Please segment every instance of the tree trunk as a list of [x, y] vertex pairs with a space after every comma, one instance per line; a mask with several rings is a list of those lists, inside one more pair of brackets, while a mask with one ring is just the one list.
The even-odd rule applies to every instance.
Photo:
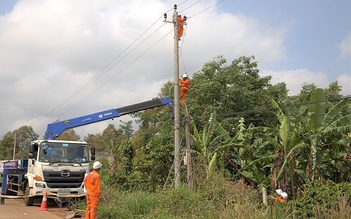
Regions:
[[110, 169], [111, 173], [115, 173], [117, 169], [117, 159], [119, 159], [111, 154], [112, 156], [111, 165]]

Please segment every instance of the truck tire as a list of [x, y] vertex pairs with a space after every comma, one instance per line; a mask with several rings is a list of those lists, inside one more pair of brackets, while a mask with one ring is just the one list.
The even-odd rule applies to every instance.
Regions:
[[25, 187], [24, 196], [25, 196], [24, 198], [24, 202], [26, 206], [32, 206], [35, 200], [35, 197], [29, 197], [30, 188], [29, 187], [29, 183], [27, 182]]

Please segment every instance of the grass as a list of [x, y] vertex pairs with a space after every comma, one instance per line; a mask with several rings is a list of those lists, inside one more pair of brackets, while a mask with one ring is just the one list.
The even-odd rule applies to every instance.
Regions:
[[[197, 184], [196, 188], [192, 190], [185, 185], [181, 185], [176, 188], [171, 188], [163, 192], [131, 191], [121, 191], [114, 186], [109, 186], [103, 185], [102, 199], [100, 204], [97, 218], [146, 219], [224, 219], [230, 219], [234, 218], [239, 219], [271, 219], [320, 218], [325, 219], [338, 218], [342, 219], [351, 218], [351, 209], [349, 197], [340, 196], [337, 202], [333, 203], [332, 207], [328, 208], [323, 207], [317, 204], [312, 205], [311, 209], [307, 209], [310, 205], [298, 205], [303, 199], [291, 200], [286, 203], [280, 204], [274, 204], [270, 202], [267, 207], [261, 203], [261, 195], [258, 189], [246, 185], [242, 182], [228, 182], [222, 177], [218, 176], [212, 180], [206, 180]], [[301, 217], [301, 212], [310, 212], [308, 216]], [[85, 203], [81, 203], [81, 208], [85, 208]], [[318, 190], [313, 191], [314, 196]], [[323, 188], [321, 192], [326, 192]]]
[[[281, 204], [265, 206], [256, 200], [253, 200], [248, 197], [239, 201], [232, 201], [238, 197], [228, 197], [224, 196], [222, 200], [217, 202], [205, 197], [208, 195], [195, 192], [183, 186], [179, 188], [175, 188], [163, 193], [151, 193], [139, 191], [131, 192], [118, 192], [118, 198], [108, 201], [102, 200], [99, 209], [97, 218], [146, 219], [178, 219], [182, 218], [191, 219], [230, 219], [234, 218], [241, 219], [262, 219], [301, 218], [296, 215], [294, 207], [288, 204]], [[316, 206], [313, 210], [314, 216], [305, 218], [312, 218], [333, 219], [331, 218], [346, 219], [351, 218], [351, 208], [345, 199], [340, 199], [339, 206], [326, 210]]]

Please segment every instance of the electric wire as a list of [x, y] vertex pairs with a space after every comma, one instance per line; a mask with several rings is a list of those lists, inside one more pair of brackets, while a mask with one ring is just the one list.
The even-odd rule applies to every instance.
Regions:
[[[184, 60], [182, 53], [182, 50], [183, 46], [185, 39], [184, 41], [186, 34], [186, 28], [184, 28], [184, 33], [181, 47], [180, 48], [180, 55], [183, 67], [186, 74], [188, 74]], [[186, 17], [189, 19], [194, 17], [202, 13], [219, 4], [223, 2], [225, 0], [222, 0], [208, 7], [203, 10], [198, 12], [192, 16]], [[181, 11], [180, 13], [182, 13], [188, 9], [194, 6], [203, 0], [198, 0], [198, 1], [192, 4]], [[186, 27], [188, 26], [186, 25], [185, 25]]]
[[[116, 62], [115, 61], [133, 45], [134, 45], [137, 40], [141, 38], [155, 23], [150, 27], [141, 35], [131, 44], [125, 49], [112, 61], [106, 66], [95, 76], [89, 81], [68, 98], [51, 111], [44, 115], [44, 117], [51, 113], [53, 111], [54, 111], [68, 102], [84, 90], [88, 87], [99, 78], [107, 72], [113, 67], [116, 65], [126, 57], [137, 48], [144, 42], [149, 38], [151, 37], [151, 35], [145, 39], [131, 50], [127, 53], [120, 59]], [[158, 21], [160, 19], [159, 17]], [[62, 114], [61, 112], [60, 116]]]
[[186, 28], [184, 28], [184, 34], [182, 38], [182, 44], [179, 51], [180, 57], [181, 57], [182, 65], [186, 74], [188, 74], [185, 64], [184, 59], [182, 53], [182, 49], [184, 44], [186, 33]]
[[[0, 104], [0, 110], [5, 111], [9, 111], [9, 110], [13, 111], [20, 110], [27, 110], [25, 111], [32, 110], [40, 110], [44, 109], [51, 110], [57, 107], [55, 106], [49, 106], [42, 105], [38, 106], [34, 104], [30, 104], [26, 105], [25, 104], [21, 105], [15, 105], [17, 106], [6, 104]], [[351, 99], [351, 95], [349, 95], [338, 98], [329, 99], [321, 101], [307, 102], [300, 104], [303, 105], [307, 105], [321, 103], [326, 102], [330, 102], [339, 101], [345, 99]], [[92, 107], [96, 107], [97, 109], [113, 107], [115, 106], [107, 105], [80, 105], [81, 108], [74, 108], [79, 110], [88, 108], [91, 109]], [[256, 109], [254, 110], [249, 110], [238, 112], [226, 113], [220, 114], [223, 116], [229, 116], [234, 115], [240, 113], [255, 113], [256, 111], [265, 110], [263, 109]], [[60, 109], [67, 109], [71, 108], [71, 106], [65, 106]], [[288, 105], [284, 105], [288, 107], [290, 106]], [[297, 107], [300, 105], [296, 105]]]
[[[84, 85], [74, 93], [55, 108], [49, 112], [39, 119], [39, 122], [32, 122], [34, 123], [38, 123], [43, 120], [46, 116], [50, 115], [53, 111], [57, 110], [61, 106], [62, 106], [67, 103], [76, 96], [88, 87], [95, 81], [120, 62], [122, 60], [137, 48], [150, 37], [151, 37], [152, 34], [136, 46], [115, 63], [115, 61], [124, 53], [130, 48], [148, 31], [163, 17], [161, 16], [148, 28], [135, 40], [126, 48], [115, 58], [107, 65], [96, 75]], [[108, 81], [77, 103], [65, 111], [60, 114], [59, 116], [71, 109], [75, 106], [80, 103], [88, 97], [98, 90], [103, 86], [109, 82], [109, 79]], [[215, 4], [199, 12], [193, 16], [192, 17], [199, 14], [220, 3], [225, 0], [222, 0], [222, 1]], [[183, 11], [188, 9], [192, 7], [201, 1], [202, 0], [200, 0], [185, 8]], [[137, 59], [127, 66], [128, 67], [138, 59], [140, 58], [140, 55]], [[183, 62], [183, 66], [186, 72], [186, 70], [183, 58], [182, 57]], [[187, 0], [185, 0], [178, 5], [180, 5], [184, 4]], [[125, 68], [121, 71], [117, 74], [117, 75], [124, 71], [127, 68]], [[157, 29], [154, 33], [161, 28], [164, 24], [162, 26]], [[169, 9], [167, 12], [171, 11], [173, 9]], [[39, 127], [42, 125], [40, 123]], [[116, 77], [111, 77], [114, 78]]]
[[186, 8], [179, 12], [182, 13], [188, 9], [192, 7], [202, 1], [203, 0], [198, 0], [198, 1], [192, 4]]
[[223, 2], [225, 0], [222, 0], [208, 7], [203, 10], [198, 12], [193, 15], [188, 17], [188, 19], [192, 18], [206, 11], [207, 10], [208, 10], [213, 7]]
[[[79, 101], [77, 102], [73, 105], [67, 109], [63, 112], [59, 114], [59, 116], [76, 106], [80, 103], [82, 102], [93, 94], [97, 91], [99, 90], [112, 80], [117, 77], [117, 76], [123, 72], [138, 60], [145, 54], [149, 51], [161, 41], [173, 31], [174, 30], [171, 30], [159, 40], [151, 46], [135, 59], [126, 66], [116, 74], [112, 77], [107, 80], [107, 81], [91, 92]], [[115, 64], [111, 66], [106, 70], [110, 70]], [[164, 25], [163, 23], [162, 27]], [[42, 123], [41, 125], [43, 125]]]
[[[155, 31], [136, 46], [115, 63], [115, 61], [133, 45], [148, 31], [163, 17], [161, 16], [148, 28], [135, 40], [126, 48], [115, 58], [107, 65], [96, 75], [84, 85], [68, 98], [51, 111], [45, 114], [43, 118], [48, 115], [49, 115], [60, 107], [68, 102], [88, 87], [95, 81], [120, 62], [148, 39], [161, 28], [164, 24]], [[116, 77], [114, 76], [109, 80], [97, 89], [95, 90], [87, 96], [77, 103], [70, 107], [66, 110], [60, 114], [57, 116], [59, 116], [76, 106], [88, 97], [105, 85], [112, 79]], [[131, 63], [125, 68], [120, 71], [116, 76], [122, 72], [133, 63], [141, 57], [140, 55], [138, 58]], [[178, 4], [180, 5], [184, 4], [187, 0], [186, 0]], [[153, 46], [152, 47], [142, 54], [142, 55], [149, 51]], [[166, 13], [172, 10], [173, 9], [169, 9]], [[41, 119], [40, 118], [39, 122], [43, 120]], [[40, 123], [39, 127], [42, 125]], [[165, 36], [160, 40], [161, 41]]]
[[[38, 123], [43, 120], [46, 116], [50, 115], [55, 111], [59, 109], [63, 109], [61, 107], [67, 103], [80, 93], [83, 91], [99, 78], [103, 75], [122, 60], [129, 54], [133, 51], [150, 37], [146, 38], [142, 43], [140, 43], [133, 49], [119, 60], [116, 63], [116, 60], [130, 48], [148, 31], [163, 17], [161, 15], [160, 17], [138, 37], [127, 47], [116, 57], [108, 64], [98, 73], [90, 80], [84, 85], [74, 93], [58, 105], [48, 112], [40, 119], [35, 121], [30, 124], [31, 125], [34, 123]], [[103, 86], [108, 83], [108, 81], [105, 83], [93, 92], [91, 93], [83, 99], [74, 105], [70, 107], [65, 111], [59, 115], [59, 116], [63, 114], [65, 112], [72, 109], [75, 105], [76, 106], [99, 89]], [[192, 16], [190, 17], [193, 17], [199, 14], [220, 3], [224, 1], [224, 0], [221, 1], [199, 12]], [[202, 0], [199, 0], [186, 8], [182, 11], [184, 11], [192, 7], [201, 1]], [[126, 67], [128, 67], [148, 51], [148, 50], [145, 52], [135, 60]], [[177, 5], [181, 5], [184, 4], [187, 0], [183, 1]], [[119, 72], [116, 76], [125, 70], [126, 68], [123, 69], [123, 70]], [[186, 70], [185, 66], [183, 58], [182, 57], [183, 62], [183, 66]], [[171, 11], [173, 9], [169, 9], [167, 12]], [[42, 124], [38, 125], [41, 126]]]
[[[43, 118], [44, 118], [67, 103], [84, 90], [88, 87], [99, 78], [107, 72], [121, 61], [137, 48], [142, 44], [160, 29], [164, 24], [155, 31], [141, 42], [137, 45], [120, 59], [116, 62], [116, 60], [124, 54], [130, 48], [143, 36], [164, 16], [162, 15], [138, 37], [127, 47], [116, 57], [107, 65], [97, 74], [90, 80], [84, 85], [69, 97], [58, 105], [58, 106], [53, 109], [49, 112], [45, 114], [42, 118], [32, 123], [38, 123], [43, 120]], [[61, 115], [67, 111], [68, 110], [72, 109], [72, 107], [70, 107], [70, 108], [60, 114]], [[182, 4], [188, 0], [186, 0], [179, 4]], [[167, 12], [171, 11], [173, 9], [169, 9]], [[39, 127], [42, 125], [40, 123]], [[86, 99], [85, 97], [83, 100]], [[79, 103], [82, 102], [81, 100]], [[76, 106], [77, 104], [73, 105]], [[106, 84], [105, 82], [104, 85]], [[89, 96], [91, 95], [90, 93]]]

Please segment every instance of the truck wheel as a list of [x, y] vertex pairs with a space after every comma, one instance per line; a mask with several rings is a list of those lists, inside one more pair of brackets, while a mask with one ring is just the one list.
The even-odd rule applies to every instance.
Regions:
[[33, 197], [29, 197], [30, 187], [29, 189], [29, 184], [27, 181], [24, 194], [25, 198], [24, 197], [24, 202], [26, 206], [32, 206], [34, 202], [35, 198]]

